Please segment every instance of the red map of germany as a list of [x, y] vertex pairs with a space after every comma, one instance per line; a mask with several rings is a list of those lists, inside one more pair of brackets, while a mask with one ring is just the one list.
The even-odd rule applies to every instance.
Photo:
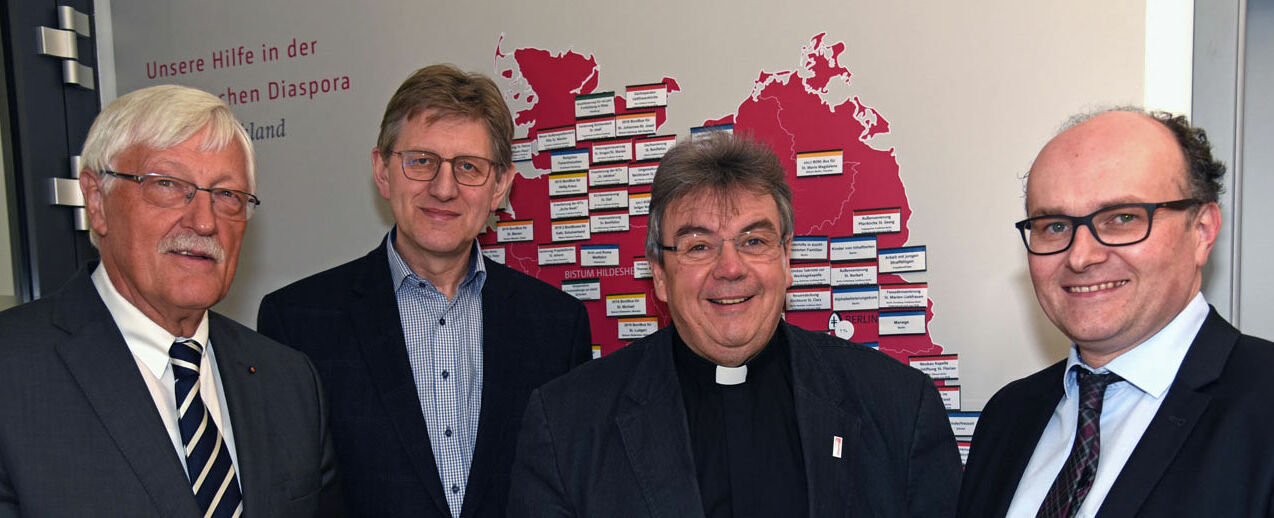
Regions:
[[[883, 116], [854, 96], [834, 106], [827, 101], [830, 84], [850, 82], [851, 71], [838, 60], [845, 47], [844, 42], [826, 43], [824, 34], [817, 34], [802, 49], [804, 61], [792, 70], [759, 73], [749, 96], [741, 100], [733, 113], [703, 118], [703, 127], [731, 127], [736, 134], [746, 134], [771, 146], [782, 160], [795, 196], [796, 235], [817, 243], [854, 237], [854, 213], [898, 213], [900, 229], [874, 234], [877, 250], [920, 246], [908, 243], [908, 223], [911, 213], [893, 149], [880, 150], [867, 145], [874, 136], [889, 132], [889, 124]], [[645, 316], [657, 319], [659, 328], [669, 323], [668, 309], [654, 295], [652, 281], [634, 275], [634, 261], [642, 261], [647, 216], [630, 215], [628, 231], [592, 233], [587, 240], [564, 243], [553, 241], [549, 188], [551, 152], [532, 149], [531, 159], [516, 163], [517, 174], [507, 210], [498, 214], [501, 221], [532, 221], [533, 241], [500, 242], [494, 229], [480, 237], [484, 251], [502, 253], [506, 264], [555, 286], [594, 279], [600, 284], [600, 300], [584, 300], [592, 322], [592, 339], [606, 354], [633, 341], [620, 338], [620, 317], [607, 316], [607, 296], [621, 295], [631, 301], [645, 299]], [[602, 69], [595, 57], [570, 50], [558, 52], [533, 48], [503, 49], [497, 44], [495, 55], [496, 72], [505, 89], [519, 133], [534, 139], [539, 131], [576, 124], [575, 97], [614, 91], [614, 115], [654, 111], [658, 136], [677, 135], [678, 140], [689, 138], [690, 128], [664, 128], [668, 109], [692, 110], [693, 106], [676, 106], [676, 94], [681, 88], [674, 78], [650, 79], [667, 87], [668, 106], [630, 110], [625, 105], [625, 85], [603, 85]], [[878, 334], [882, 313], [876, 309], [832, 312], [833, 308], [802, 310], [790, 307], [785, 316], [790, 323], [812, 330], [831, 331], [860, 343], [872, 344], [903, 362], [911, 355], [931, 355], [943, 352], [929, 337], [926, 324], [932, 319], [932, 301], [924, 297], [912, 312], [918, 318], [923, 311], [923, 331], [916, 334]], [[584, 266], [578, 249], [573, 264], [540, 265], [540, 247], [618, 245], [618, 265]], [[843, 171], [839, 174], [797, 177], [797, 154], [840, 149]], [[881, 273], [876, 277], [876, 289], [918, 284], [895, 274]], [[835, 257], [793, 262], [793, 266], [836, 267]], [[797, 290], [833, 292], [834, 285], [801, 286]], [[649, 192], [649, 185], [629, 185], [628, 194]], [[596, 141], [580, 140], [575, 148], [589, 149]]]

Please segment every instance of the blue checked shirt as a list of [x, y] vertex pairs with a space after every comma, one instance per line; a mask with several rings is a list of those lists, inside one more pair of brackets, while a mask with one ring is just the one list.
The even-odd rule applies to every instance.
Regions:
[[390, 233], [386, 243], [404, 337], [417, 392], [438, 471], [452, 516], [460, 516], [468, 479], [479, 422], [482, 384], [482, 303], [481, 292], [486, 276], [481, 253], [475, 241], [467, 274], [459, 286], [455, 298], [450, 301], [428, 281], [416, 276], [393, 247], [396, 229]]

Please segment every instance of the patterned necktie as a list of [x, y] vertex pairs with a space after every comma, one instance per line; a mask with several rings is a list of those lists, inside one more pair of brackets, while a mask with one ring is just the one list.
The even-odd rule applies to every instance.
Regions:
[[197, 501], [204, 513], [205, 518], [216, 517], [239, 517], [242, 513], [242, 495], [231, 459], [222, 437], [207, 410], [200, 395], [199, 374], [203, 348], [197, 341], [179, 338], [169, 349], [175, 380], [175, 394], [178, 402], [179, 428], [185, 450], [188, 475]]
[[1100, 420], [1105, 390], [1109, 384], [1123, 380], [1114, 373], [1096, 374], [1075, 365], [1080, 397], [1076, 436], [1070, 453], [1037, 513], [1037, 518], [1069, 518], [1075, 515], [1091, 488], [1095, 475], [1100, 454]]

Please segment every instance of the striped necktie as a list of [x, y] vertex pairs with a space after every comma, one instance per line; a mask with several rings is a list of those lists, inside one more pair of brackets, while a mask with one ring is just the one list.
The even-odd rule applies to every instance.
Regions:
[[1105, 391], [1108, 385], [1123, 380], [1115, 373], [1095, 374], [1076, 365], [1074, 369], [1077, 376], [1080, 397], [1076, 436], [1070, 454], [1046, 496], [1037, 514], [1037, 518], [1074, 517], [1091, 488], [1096, 472], [1100, 455], [1100, 421]]
[[178, 403], [179, 427], [185, 450], [188, 475], [197, 501], [206, 518], [217, 517], [239, 517], [242, 513], [242, 495], [231, 459], [219, 430], [209, 414], [200, 395], [199, 373], [203, 350], [203, 346], [194, 340], [178, 339], [169, 350], [175, 381], [175, 393]]

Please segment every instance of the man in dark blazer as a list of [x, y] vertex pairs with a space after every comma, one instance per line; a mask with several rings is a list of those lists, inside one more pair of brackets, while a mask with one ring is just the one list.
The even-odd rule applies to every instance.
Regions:
[[532, 394], [519, 441], [510, 500], [509, 517], [786, 516], [947, 516], [953, 512], [961, 469], [951, 429], [933, 383], [919, 372], [869, 348], [781, 322], [786, 289], [792, 282], [789, 264], [793, 219], [791, 196], [782, 167], [770, 149], [745, 139], [722, 134], [673, 147], [662, 161], [653, 186], [646, 251], [653, 260], [656, 296], [668, 303], [674, 324], [547, 384]]
[[1208, 306], [1200, 291], [1202, 272], [1222, 221], [1217, 202], [1224, 166], [1212, 159], [1206, 135], [1179, 116], [1118, 109], [1079, 119], [1046, 145], [1032, 166], [1027, 183], [1027, 220], [1017, 223], [1027, 247], [1031, 276], [1044, 313], [1075, 343], [1067, 359], [1001, 389], [987, 404], [977, 426], [958, 505], [960, 516], [1274, 516], [1274, 442], [1269, 439], [1274, 420], [1274, 398], [1267, 386], [1269, 365], [1274, 365], [1274, 343], [1241, 334]]
[[137, 91], [116, 99], [96, 118], [85, 143], [80, 181], [93, 238], [102, 260], [74, 277], [60, 291], [0, 314], [0, 516], [51, 516], [312, 516], [340, 511], [335, 465], [317, 373], [305, 357], [209, 310], [229, 290], [245, 225], [255, 201], [251, 141], [223, 101], [195, 89], [166, 85]]
[[581, 302], [553, 287], [481, 256], [475, 238], [507, 193], [515, 173], [511, 167], [512, 119], [497, 87], [489, 79], [444, 65], [422, 68], [406, 80], [388, 103], [377, 148], [372, 151], [374, 181], [395, 212], [396, 226], [367, 256], [301, 280], [266, 296], [259, 309], [258, 330], [305, 353], [316, 363], [332, 407], [332, 429], [349, 511], [360, 516], [504, 517], [509, 474], [519, 423], [531, 390], [591, 358], [589, 319]]

